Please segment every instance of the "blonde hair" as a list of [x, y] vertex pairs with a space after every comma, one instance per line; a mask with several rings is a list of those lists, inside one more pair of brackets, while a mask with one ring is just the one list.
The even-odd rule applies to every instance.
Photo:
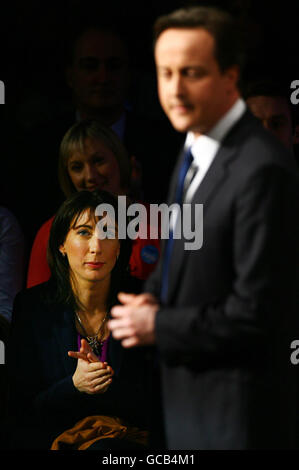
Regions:
[[117, 161], [120, 174], [120, 182], [122, 190], [128, 190], [130, 186], [131, 168], [129, 157], [127, 151], [115, 132], [98, 121], [93, 119], [89, 119], [78, 122], [69, 129], [64, 136], [60, 145], [58, 168], [58, 175], [60, 187], [67, 198], [73, 193], [77, 192], [70, 178], [68, 171], [68, 162], [70, 157], [77, 151], [84, 153], [86, 140], [88, 138], [99, 140], [111, 150]]

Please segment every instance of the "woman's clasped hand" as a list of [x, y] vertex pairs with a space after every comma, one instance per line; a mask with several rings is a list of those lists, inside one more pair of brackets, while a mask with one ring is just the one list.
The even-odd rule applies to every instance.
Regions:
[[69, 351], [68, 355], [78, 360], [75, 372], [72, 378], [74, 385], [78, 391], [87, 393], [88, 394], [105, 393], [112, 381], [112, 377], [114, 373], [113, 369], [105, 362], [101, 362], [94, 353], [86, 340], [82, 338], [80, 351]]

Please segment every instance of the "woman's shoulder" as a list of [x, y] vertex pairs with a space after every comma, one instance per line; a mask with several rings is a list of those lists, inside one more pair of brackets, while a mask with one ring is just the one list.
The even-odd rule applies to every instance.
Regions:
[[42, 283], [29, 288], [26, 288], [22, 290], [17, 294], [15, 299], [15, 303], [36, 304], [46, 305], [53, 294], [53, 286], [50, 280], [46, 282]]
[[17, 294], [15, 298], [12, 316], [12, 324], [31, 324], [31, 326], [35, 325], [46, 327], [62, 315], [61, 314], [65, 307], [55, 302], [55, 291], [50, 281], [22, 290]]

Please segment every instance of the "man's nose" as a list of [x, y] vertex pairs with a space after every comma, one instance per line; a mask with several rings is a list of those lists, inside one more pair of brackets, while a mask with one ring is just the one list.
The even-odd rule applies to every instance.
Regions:
[[170, 80], [170, 92], [171, 92], [173, 96], [181, 96], [185, 94], [185, 90], [184, 81], [183, 77], [179, 74], [174, 74]]

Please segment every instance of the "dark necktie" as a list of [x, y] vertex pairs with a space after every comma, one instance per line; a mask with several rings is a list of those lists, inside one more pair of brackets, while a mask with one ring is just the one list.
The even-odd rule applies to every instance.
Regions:
[[[184, 185], [185, 179], [193, 160], [190, 146], [185, 152], [184, 157], [178, 176], [178, 180], [176, 189], [174, 202], [181, 205], [183, 201]], [[169, 265], [173, 244], [173, 227], [169, 232], [169, 238], [166, 243], [163, 261], [162, 278], [161, 295], [161, 299], [163, 303], [165, 303], [168, 289], [168, 275]]]

